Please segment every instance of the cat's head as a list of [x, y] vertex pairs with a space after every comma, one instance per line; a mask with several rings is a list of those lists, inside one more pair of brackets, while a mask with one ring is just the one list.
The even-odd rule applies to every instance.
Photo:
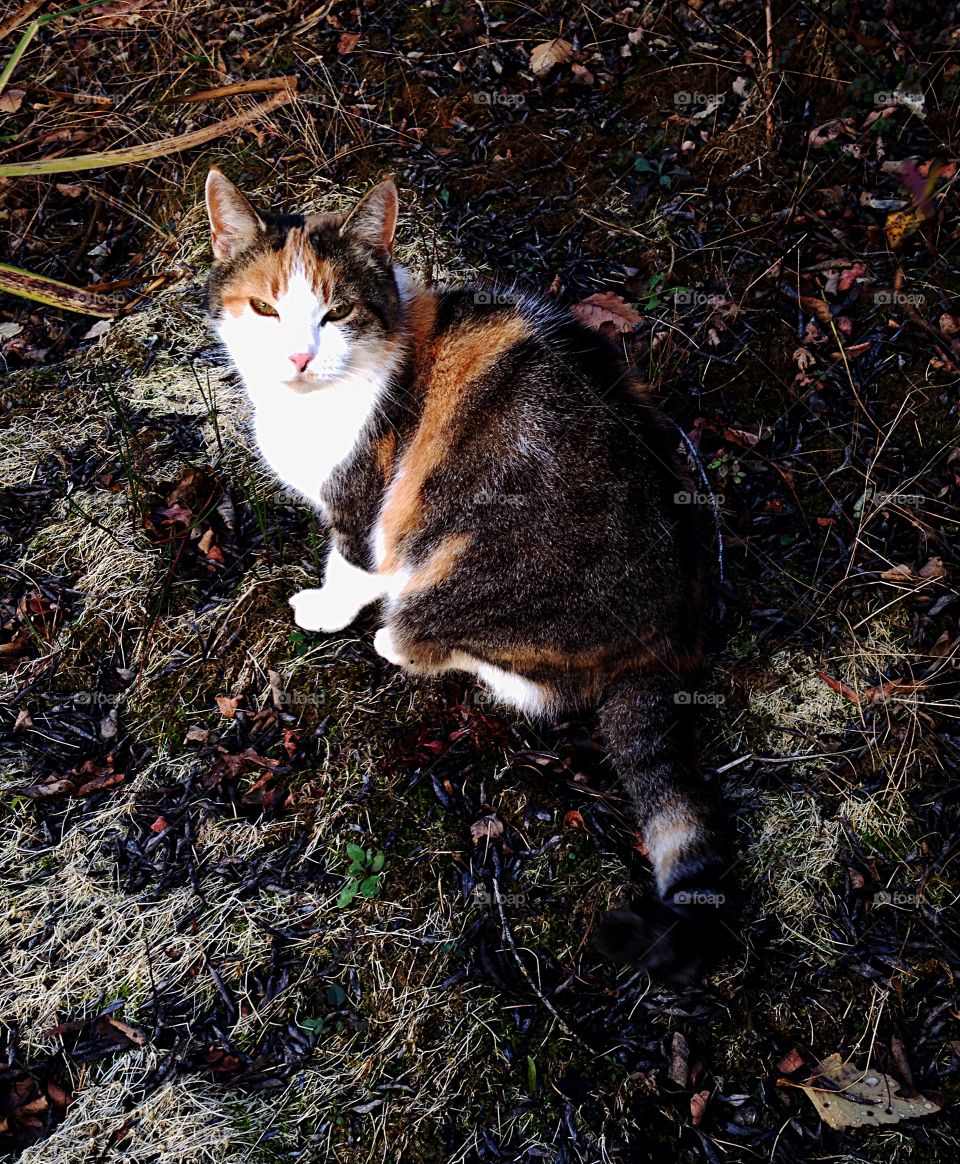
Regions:
[[392, 181], [386, 179], [371, 189], [348, 213], [285, 215], [259, 212], [216, 167], [206, 178], [206, 200], [215, 260], [208, 286], [208, 303], [215, 326], [252, 395], [264, 397], [271, 393], [320, 391], [351, 375], [380, 378], [387, 373], [400, 335], [401, 305], [392, 259], [393, 239], [397, 216], [397, 191]]

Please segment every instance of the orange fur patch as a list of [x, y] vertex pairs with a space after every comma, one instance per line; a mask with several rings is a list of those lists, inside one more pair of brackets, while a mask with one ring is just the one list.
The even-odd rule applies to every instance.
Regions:
[[258, 252], [223, 290], [222, 300], [224, 309], [235, 317], [240, 315], [247, 306], [251, 298], [261, 299], [273, 304], [287, 289], [291, 273], [299, 266], [303, 268], [313, 291], [327, 303], [333, 300], [338, 272], [329, 261], [319, 258], [308, 237], [311, 223], [318, 225], [323, 220], [340, 220], [341, 215], [318, 215], [307, 218], [305, 227], [291, 229], [288, 233], [282, 250]]
[[408, 338], [414, 357], [425, 351], [434, 328], [437, 310], [437, 302], [435, 296], [427, 289], [415, 286], [411, 286], [407, 304], [407, 318]]
[[670, 869], [678, 860], [682, 860], [701, 839], [704, 829], [704, 819], [687, 801], [670, 798], [645, 826], [644, 839], [660, 886], [670, 883]]
[[444, 539], [428, 557], [422, 565], [416, 568], [400, 592], [401, 597], [413, 592], [430, 589], [438, 585], [452, 574], [456, 563], [473, 539], [471, 535], [464, 533], [450, 536]]
[[382, 475], [384, 484], [388, 482], [392, 474], [396, 451], [396, 433], [391, 430], [377, 442], [376, 453], [377, 463]]
[[[445, 458], [471, 386], [511, 348], [531, 334], [529, 324], [519, 316], [504, 316], [460, 329], [429, 346], [422, 366], [425, 370], [422, 413], [411, 443], [401, 458], [381, 516], [385, 553], [380, 571], [392, 572], [400, 568], [400, 545], [419, 524], [424, 484]], [[428, 310], [424, 307], [419, 326], [425, 326]]]

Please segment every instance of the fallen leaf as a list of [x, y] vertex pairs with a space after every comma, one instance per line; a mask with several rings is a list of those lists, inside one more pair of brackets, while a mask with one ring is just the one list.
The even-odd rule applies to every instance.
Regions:
[[904, 240], [918, 230], [925, 220], [925, 216], [919, 213], [916, 208], [912, 207], [906, 210], [896, 211], [888, 215], [884, 227], [885, 234], [889, 245], [894, 250], [900, 247]]
[[4, 643], [0, 643], [0, 660], [11, 660], [18, 659], [26, 653], [31, 640], [30, 633], [23, 627], [18, 627], [12, 639]]
[[11, 89], [0, 94], [0, 113], [16, 113], [20, 108], [26, 92], [16, 89]]
[[686, 1038], [680, 1031], [675, 1031], [671, 1040], [668, 1067], [668, 1075], [671, 1081], [679, 1088], [686, 1088], [689, 1074], [689, 1050]]
[[97, 338], [109, 332], [113, 321], [109, 319], [102, 319], [93, 324], [81, 338], [85, 340]]
[[104, 1016], [99, 1023], [108, 1025], [135, 1045], [142, 1046], [146, 1045], [148, 1040], [146, 1035], [143, 1031], [131, 1026], [112, 1016]]
[[187, 732], [185, 736], [185, 742], [197, 742], [203, 744], [208, 743], [209, 734], [209, 730], [196, 726], [192, 726]]
[[343, 55], [351, 53], [355, 48], [361, 36], [360, 32], [348, 32], [344, 31], [341, 35], [338, 41], [338, 54]]
[[839, 292], [843, 293], [848, 291], [855, 284], [857, 280], [865, 275], [867, 270], [865, 265], [860, 262], [855, 262], [853, 266], [843, 271], [840, 275], [837, 288]]
[[808, 136], [809, 145], [813, 148], [819, 148], [843, 134], [853, 136], [856, 131], [855, 123], [851, 117], [846, 119], [833, 119], [811, 130]]
[[945, 577], [947, 572], [940, 557], [931, 557], [919, 571], [907, 564], [899, 564], [879, 574], [882, 580], [909, 584], [915, 586], [928, 581], [934, 581]]
[[703, 1118], [710, 1095], [709, 1090], [702, 1090], [691, 1095], [690, 1102], [691, 1119], [693, 1126], [699, 1126]]
[[630, 332], [643, 318], [633, 307], [614, 292], [600, 292], [592, 295], [572, 307], [573, 314], [585, 325], [595, 330], [600, 330], [606, 327], [619, 334]]
[[504, 827], [502, 823], [495, 814], [488, 814], [471, 824], [470, 828], [472, 840], [476, 844], [496, 839], [503, 835]]
[[17, 794], [32, 799], [47, 799], [74, 792], [75, 784], [70, 779], [56, 778], [50, 778], [46, 781], [36, 785], [21, 787], [14, 789]]
[[903, 1086], [895, 1078], [875, 1070], [864, 1072], [835, 1052], [818, 1065], [816, 1075], [807, 1083], [799, 1085], [814, 1105], [824, 1122], [834, 1130], [896, 1123], [933, 1114], [940, 1110], [940, 1105], [919, 1094], [902, 1097], [897, 1094]]
[[75, 794], [79, 796], [85, 796], [117, 785], [125, 781], [125, 774], [119, 773], [107, 772], [97, 776], [78, 787]]
[[226, 718], [230, 719], [234, 718], [238, 705], [240, 701], [240, 697], [231, 698], [224, 696], [216, 696], [216, 702], [220, 713]]
[[925, 682], [892, 680], [864, 690], [861, 694], [861, 700], [876, 704], [885, 703], [890, 698], [906, 698], [926, 689], [927, 685]]
[[191, 510], [179, 502], [175, 502], [169, 506], [157, 509], [157, 513], [164, 523], [169, 523], [186, 525], [190, 525], [193, 520], [193, 514]]
[[778, 1071], [783, 1075], [788, 1075], [798, 1070], [805, 1065], [805, 1061], [798, 1048], [793, 1048], [788, 1054], [781, 1059], [777, 1066]]
[[561, 37], [538, 45], [533, 48], [530, 55], [530, 68], [537, 77], [545, 77], [555, 65], [564, 63], [570, 59], [573, 54], [573, 45]]
[[945, 631], [939, 637], [927, 653], [930, 657], [937, 658], [947, 658], [951, 656], [960, 644], [960, 638], [953, 638], [949, 632]]
[[761, 424], [756, 434], [746, 430], [731, 428], [724, 429], [723, 439], [727, 442], [749, 448], [756, 446], [760, 440], [771, 434], [769, 427]]
[[829, 325], [832, 322], [833, 318], [830, 308], [826, 301], [819, 297], [805, 296], [799, 296], [799, 302], [804, 310], [814, 315], [819, 322]]

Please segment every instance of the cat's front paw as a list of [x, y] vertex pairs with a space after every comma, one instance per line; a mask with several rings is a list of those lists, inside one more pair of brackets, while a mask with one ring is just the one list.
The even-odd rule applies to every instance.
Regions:
[[387, 661], [401, 667], [408, 667], [412, 660], [402, 655], [395, 641], [394, 636], [389, 627], [383, 626], [375, 634], [373, 644], [375, 651]]
[[346, 601], [342, 592], [338, 593], [332, 592], [328, 586], [317, 589], [305, 589], [294, 594], [289, 600], [294, 612], [294, 619], [297, 625], [303, 629], [311, 631], [332, 632], [342, 630], [354, 621], [359, 611], [355, 601]]

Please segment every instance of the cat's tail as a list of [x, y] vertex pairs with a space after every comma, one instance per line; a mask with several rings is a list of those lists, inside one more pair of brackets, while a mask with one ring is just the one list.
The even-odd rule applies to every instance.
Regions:
[[638, 964], [659, 977], [680, 981], [694, 978], [723, 955], [735, 936], [736, 910], [730, 855], [721, 814], [696, 768], [694, 693], [681, 689], [682, 683], [662, 675], [631, 675], [613, 683], [599, 706], [599, 721], [615, 768], [636, 809], [639, 826], [654, 869], [658, 893], [656, 899], [635, 901], [604, 916], [596, 940], [602, 952], [612, 959]]

